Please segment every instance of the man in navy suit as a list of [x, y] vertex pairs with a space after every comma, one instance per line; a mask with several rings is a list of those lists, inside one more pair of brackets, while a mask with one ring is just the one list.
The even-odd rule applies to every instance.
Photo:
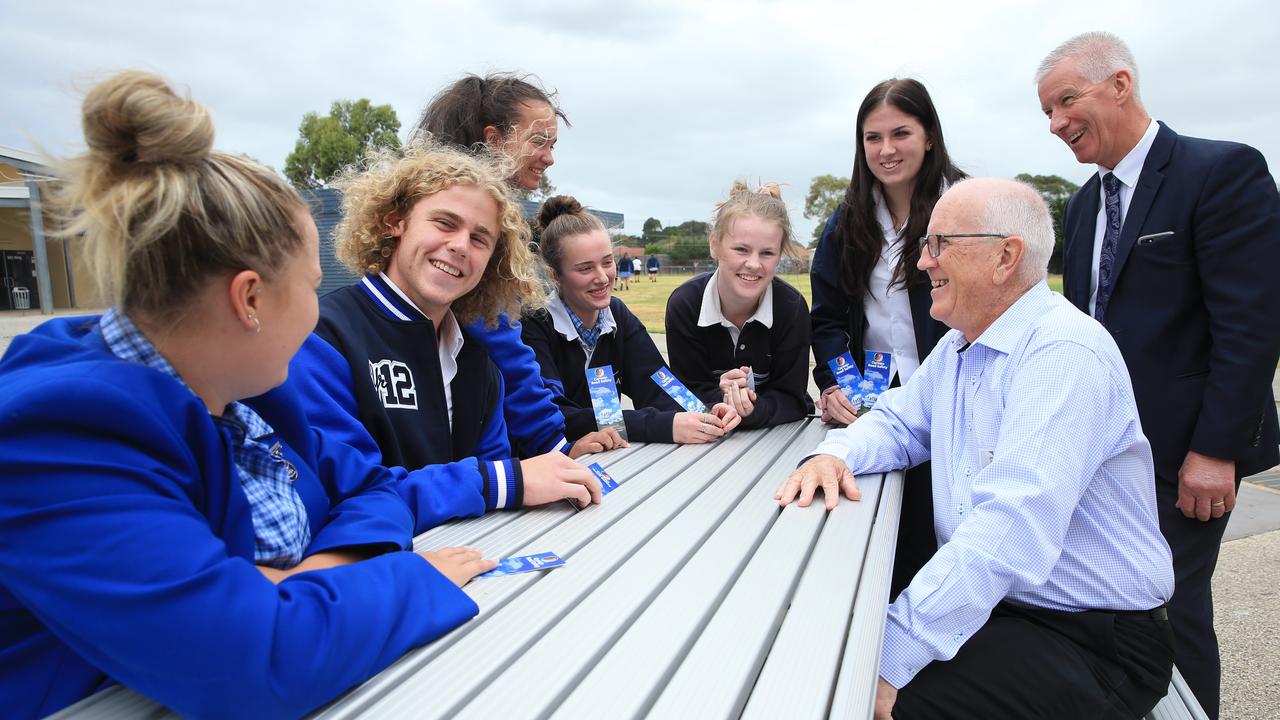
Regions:
[[1242, 144], [1185, 137], [1150, 118], [1139, 99], [1136, 63], [1122, 40], [1108, 33], [1085, 33], [1059, 46], [1043, 61], [1036, 75], [1039, 99], [1053, 134], [1065, 141], [1079, 162], [1097, 166], [1097, 173], [1069, 200], [1064, 217], [1064, 296], [1102, 322], [1113, 335], [1130, 371], [1142, 425], [1153, 449], [1161, 529], [1173, 552], [1177, 586], [1168, 611], [1175, 636], [1175, 662], [1206, 712], [1217, 718], [1221, 668], [1212, 620], [1211, 578], [1240, 479], [1278, 464], [1280, 435], [1271, 384], [1280, 351], [1280, 285], [1273, 270], [1280, 257], [1280, 196], [1261, 153]]

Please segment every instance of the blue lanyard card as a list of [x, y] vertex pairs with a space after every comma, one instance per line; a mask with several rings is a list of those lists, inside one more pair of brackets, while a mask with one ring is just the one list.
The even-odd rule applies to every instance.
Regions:
[[849, 352], [845, 352], [827, 362], [841, 391], [850, 402], [855, 409], [861, 407], [863, 399], [862, 383], [863, 379]]
[[650, 377], [656, 383], [687, 412], [700, 413], [706, 412], [706, 407], [667, 367], [662, 367]]
[[866, 352], [864, 376], [868, 386], [863, 395], [863, 406], [868, 409], [873, 407], [879, 396], [889, 389], [892, 354], [885, 352], [870, 350]]
[[505, 558], [499, 561], [499, 565], [494, 569], [476, 576], [478, 578], [484, 578], [499, 577], [527, 572], [546, 570], [564, 565], [565, 561], [556, 554], [551, 552], [545, 552], [533, 555]]
[[[619, 483], [615, 480], [597, 463], [593, 463], [587, 467], [599, 482], [601, 487], [602, 497], [607, 495], [619, 486]], [[575, 510], [579, 511], [584, 509], [575, 498], [565, 498], [565, 501], [571, 505]]]
[[748, 389], [755, 391], [756, 389], [756, 374], [754, 373], [754, 369], [749, 367], [747, 375]]
[[627, 438], [620, 399], [611, 365], [605, 365], [600, 367], [588, 368], [586, 374], [589, 393], [598, 428], [602, 430], [607, 427], [614, 427], [623, 439]]

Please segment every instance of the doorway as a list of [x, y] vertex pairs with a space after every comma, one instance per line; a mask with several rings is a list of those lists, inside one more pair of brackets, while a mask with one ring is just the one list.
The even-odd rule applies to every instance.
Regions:
[[15, 292], [15, 288], [22, 288], [26, 290], [25, 299], [31, 309], [39, 309], [39, 294], [36, 286], [34, 253], [30, 251], [21, 251], [5, 250], [0, 253], [0, 310], [18, 309], [19, 297], [23, 295], [21, 290]]

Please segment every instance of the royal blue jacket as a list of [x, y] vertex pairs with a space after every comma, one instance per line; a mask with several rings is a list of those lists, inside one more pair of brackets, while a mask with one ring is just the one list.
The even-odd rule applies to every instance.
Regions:
[[408, 551], [413, 521], [386, 470], [366, 462], [357, 452], [311, 429], [290, 383], [246, 403], [271, 425], [286, 457], [298, 470], [296, 488], [307, 509], [312, 538], [307, 554], [357, 546], [380, 555], [357, 564], [299, 574], [275, 586], [255, 568], [252, 514], [233, 464], [231, 430], [180, 382], [160, 372], [116, 358], [103, 342], [94, 317], [55, 319], [16, 339], [0, 362], [0, 705], [6, 717], [43, 717], [117, 681], [188, 716], [286, 717], [302, 715], [373, 675], [410, 649], [441, 635], [476, 614], [476, 604], [421, 557]]

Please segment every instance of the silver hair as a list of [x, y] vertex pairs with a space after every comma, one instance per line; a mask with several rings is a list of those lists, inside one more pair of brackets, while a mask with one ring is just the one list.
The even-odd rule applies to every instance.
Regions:
[[981, 226], [984, 232], [994, 232], [1011, 236], [1016, 235], [1023, 238], [1026, 250], [1021, 262], [1021, 267], [1028, 281], [1037, 282], [1046, 277], [1049, 260], [1055, 245], [1055, 234], [1052, 218], [1047, 205], [1039, 193], [1028, 184], [1011, 180], [1002, 182], [987, 195]]
[[1047, 55], [1040, 65], [1035, 76], [1035, 83], [1039, 84], [1058, 64], [1069, 58], [1077, 60], [1079, 73], [1091, 83], [1098, 83], [1107, 79], [1120, 70], [1128, 70], [1132, 77], [1133, 97], [1139, 99], [1138, 69], [1130, 48], [1117, 36], [1109, 32], [1094, 31], [1077, 35], [1064, 42]]

